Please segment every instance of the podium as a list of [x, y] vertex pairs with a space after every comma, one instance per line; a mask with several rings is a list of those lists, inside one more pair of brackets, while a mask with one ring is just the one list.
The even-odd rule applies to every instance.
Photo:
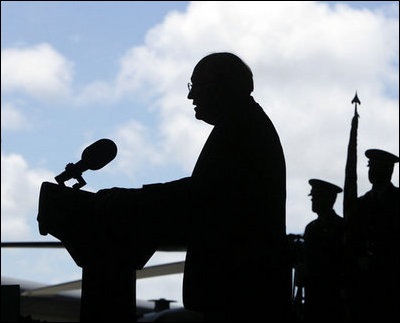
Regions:
[[[156, 250], [156, 247], [140, 243], [140, 237], [133, 237], [126, 234], [130, 228], [122, 228], [125, 233], [119, 236], [114, 233], [119, 231], [117, 222], [113, 221], [113, 214], [104, 215], [97, 208], [94, 193], [47, 182], [43, 182], [40, 190], [38, 220], [40, 234], [45, 235], [50, 234], [61, 241], [77, 265], [82, 268], [81, 321], [108, 320], [123, 320], [132, 322], [136, 320], [136, 270], [142, 269]], [[139, 215], [129, 215], [130, 217]]]

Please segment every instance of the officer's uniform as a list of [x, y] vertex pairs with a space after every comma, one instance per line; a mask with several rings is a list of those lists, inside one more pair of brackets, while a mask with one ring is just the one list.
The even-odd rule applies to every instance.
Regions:
[[[399, 237], [400, 225], [399, 202], [399, 189], [389, 181], [383, 189], [372, 189], [358, 199], [352, 209], [346, 222], [346, 241], [347, 259], [349, 264], [348, 279], [349, 313], [351, 321], [390, 321], [395, 317], [399, 319], [400, 300], [399, 295], [400, 288], [399, 279], [400, 266]], [[370, 149], [365, 153], [370, 163], [377, 163], [391, 167], [399, 161], [398, 157], [382, 150]]]
[[[342, 260], [344, 227], [343, 218], [337, 215], [333, 209], [329, 210], [325, 210], [322, 214], [318, 213], [319, 217], [307, 225], [304, 234], [305, 260], [305, 279], [304, 283], [305, 291], [305, 318], [307, 322], [325, 321], [332, 322], [340, 322], [342, 318], [343, 310], [341, 294], [342, 286]], [[333, 184], [315, 179], [308, 181], [312, 187], [311, 194], [314, 203], [318, 203], [318, 199], [322, 199], [326, 198], [333, 199], [333, 204], [338, 193], [342, 192], [341, 188]]]

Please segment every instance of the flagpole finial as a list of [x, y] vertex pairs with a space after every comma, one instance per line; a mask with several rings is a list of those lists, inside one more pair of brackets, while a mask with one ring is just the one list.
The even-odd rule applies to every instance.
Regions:
[[358, 97], [357, 92], [357, 90], [355, 94], [355, 95], [352, 101], [350, 102], [353, 104], [355, 104], [355, 111], [354, 113], [356, 117], [360, 117], [359, 116], [357, 109], [357, 104], [360, 104], [361, 106], [361, 103]]
[[359, 103], [357, 104], [361, 104], [361, 103], [358, 97], [357, 92], [356, 90], [355, 96], [351, 102], [353, 105], [354, 103], [356, 104]]

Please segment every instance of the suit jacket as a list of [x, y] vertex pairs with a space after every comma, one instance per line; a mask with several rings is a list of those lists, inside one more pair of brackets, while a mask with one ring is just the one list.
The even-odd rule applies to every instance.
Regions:
[[[286, 198], [286, 180], [284, 155], [278, 135], [271, 121], [258, 104], [251, 98], [241, 106], [234, 106], [227, 117], [214, 127], [200, 154], [191, 176], [174, 182], [145, 186], [143, 190], [153, 208], [149, 214], [161, 213], [168, 215], [168, 222], [155, 216], [153, 222], [162, 222], [163, 232], [156, 232], [164, 244], [184, 242], [187, 246], [187, 252], [183, 288], [183, 300], [186, 308], [203, 311], [231, 307], [237, 305], [243, 307], [243, 299], [249, 298], [252, 303], [260, 291], [264, 295], [274, 295], [269, 304], [279, 299], [281, 294], [290, 295], [290, 274], [281, 267], [286, 263], [285, 204]], [[154, 203], [155, 196], [162, 201]]]

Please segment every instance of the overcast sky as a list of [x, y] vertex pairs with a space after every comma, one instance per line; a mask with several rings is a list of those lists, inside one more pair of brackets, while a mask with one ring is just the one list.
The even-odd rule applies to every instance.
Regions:
[[[189, 176], [211, 127], [195, 119], [191, 101], [187, 100], [187, 86], [194, 66], [204, 55], [219, 51], [230, 51], [241, 57], [253, 70], [255, 87], [253, 96], [271, 118], [280, 136], [287, 162], [287, 233], [302, 233], [306, 224], [317, 217], [311, 211], [308, 179], [319, 178], [343, 187], [347, 145], [354, 107], [351, 103], [356, 90], [361, 101], [358, 140], [358, 190], [360, 195], [370, 189], [364, 152], [370, 148], [380, 148], [399, 155], [399, 9], [397, 1], [322, 2], [224, 1], [185, 2], [181, 1], [129, 2], [109, 1], [99, 2], [59, 1], [55, 2], [1, 1], [1, 241], [45, 241], [53, 238], [40, 236], [36, 220], [39, 189], [43, 180], [52, 182], [68, 163], [78, 161], [84, 147], [101, 138], [110, 138], [118, 145], [118, 155], [114, 161], [99, 171], [85, 173], [86, 189], [94, 192], [107, 187], [140, 187], [144, 184], [167, 181]], [[80, 270], [63, 250], [2, 250], [2, 275], [51, 283], [57, 283], [80, 278]], [[180, 303], [181, 274], [166, 278], [148, 279], [138, 283], [138, 297], [147, 299], [161, 297], [177, 299]], [[150, 262], [155, 263], [184, 259], [184, 253], [158, 253]], [[342, 215], [342, 199], [339, 195], [334, 209]], [[398, 164], [392, 182], [398, 187]]]

